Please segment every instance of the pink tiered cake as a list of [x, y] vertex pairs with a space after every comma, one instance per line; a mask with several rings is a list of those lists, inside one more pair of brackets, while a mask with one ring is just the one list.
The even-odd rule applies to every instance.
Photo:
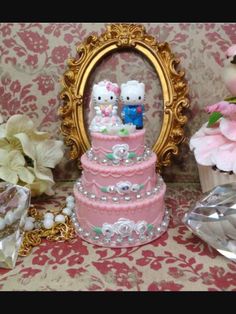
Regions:
[[157, 158], [155, 153], [144, 146], [145, 133], [145, 129], [135, 131], [135, 132], [127, 136], [109, 135], [93, 132], [91, 133], [92, 143], [92, 148], [81, 157], [81, 162], [83, 169], [82, 176], [76, 183], [74, 187], [74, 193], [76, 202], [77, 230], [81, 238], [91, 243], [108, 247], [127, 247], [140, 245], [152, 241], [158, 237], [166, 230], [168, 222], [168, 214], [165, 210], [164, 198], [166, 189], [166, 186], [160, 175], [156, 174], [155, 167]]

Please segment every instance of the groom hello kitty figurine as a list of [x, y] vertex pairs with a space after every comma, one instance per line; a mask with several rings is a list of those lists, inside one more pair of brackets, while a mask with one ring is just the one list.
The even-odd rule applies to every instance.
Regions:
[[138, 129], [142, 129], [143, 127], [143, 123], [144, 107], [143, 103], [144, 101], [145, 87], [144, 83], [140, 83], [134, 79], [123, 84], [121, 84], [121, 99], [123, 107], [122, 108], [121, 115], [123, 119], [125, 124], [126, 124], [130, 123], [135, 125], [137, 130]]

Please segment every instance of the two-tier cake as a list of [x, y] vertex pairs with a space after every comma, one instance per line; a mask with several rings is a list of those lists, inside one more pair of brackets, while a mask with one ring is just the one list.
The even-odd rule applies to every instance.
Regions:
[[165, 210], [164, 195], [165, 197], [166, 186], [161, 177], [156, 172], [156, 165], [157, 159], [156, 154], [145, 146], [145, 128], [141, 129], [131, 128], [131, 124], [125, 125], [118, 123], [114, 135], [114, 124], [110, 125], [107, 123], [105, 128], [100, 129], [96, 127], [96, 133], [91, 128], [91, 149], [81, 156], [81, 163], [83, 170], [81, 178], [77, 181], [74, 187], [74, 192], [76, 203], [76, 213], [78, 222], [78, 226], [77, 230], [81, 238], [87, 241], [98, 245], [114, 247], [126, 247], [140, 245], [151, 241], [157, 238], [166, 230], [168, 223], [168, 214]]

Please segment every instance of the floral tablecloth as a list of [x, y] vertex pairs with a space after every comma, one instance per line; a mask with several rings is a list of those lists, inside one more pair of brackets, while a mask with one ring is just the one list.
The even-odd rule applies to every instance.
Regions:
[[[166, 205], [172, 210], [171, 219], [168, 231], [160, 238], [149, 244], [139, 247], [123, 249], [111, 249], [95, 246], [76, 238], [68, 242], [54, 242], [44, 241], [39, 247], [35, 247], [31, 254], [26, 257], [19, 257], [15, 269], [9, 270], [0, 268], [0, 290], [14, 291], [12, 290], [43, 291], [55, 290], [98, 291], [194, 291], [211, 291], [215, 290], [226, 291], [236, 291], [236, 264], [228, 260], [191, 233], [181, 222], [183, 215], [201, 195], [199, 184], [173, 184], [167, 184]], [[59, 182], [56, 187], [55, 197], [42, 200], [32, 200], [33, 204], [40, 209], [58, 208], [72, 190], [73, 182]]]

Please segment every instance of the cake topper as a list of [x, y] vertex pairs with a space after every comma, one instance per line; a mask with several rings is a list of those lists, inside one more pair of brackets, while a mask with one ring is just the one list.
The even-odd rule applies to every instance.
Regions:
[[144, 83], [140, 83], [134, 79], [123, 84], [121, 84], [121, 100], [123, 105], [121, 115], [123, 119], [125, 124], [127, 123], [131, 123], [135, 125], [137, 130], [138, 129], [142, 129], [143, 127], [143, 123], [144, 107], [143, 103], [144, 101], [145, 87]]
[[109, 81], [105, 80], [98, 83], [99, 84], [94, 84], [92, 92], [92, 99], [95, 111], [95, 115], [89, 127], [90, 131], [97, 132], [101, 132], [110, 126], [118, 126], [122, 124], [121, 118], [117, 115], [117, 109], [118, 109], [117, 105], [118, 99], [120, 93], [120, 89], [118, 85]]

